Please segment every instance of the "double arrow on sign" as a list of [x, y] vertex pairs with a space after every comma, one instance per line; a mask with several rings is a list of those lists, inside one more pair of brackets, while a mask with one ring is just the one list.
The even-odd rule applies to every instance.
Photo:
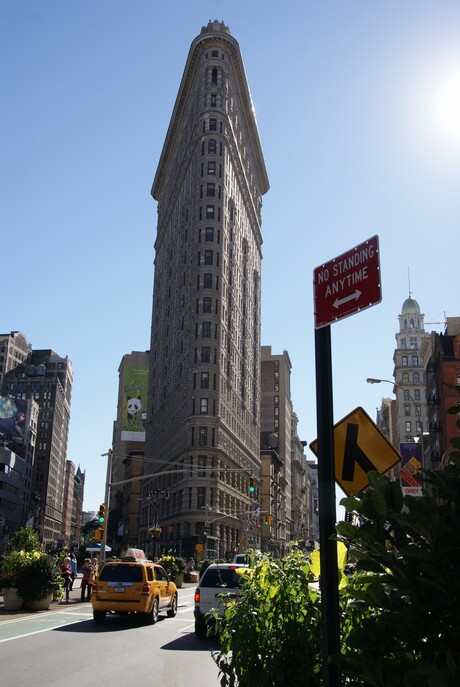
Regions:
[[[358, 407], [334, 426], [334, 451], [335, 479], [346, 494], [351, 496], [367, 487], [369, 483], [367, 475], [369, 471], [376, 470], [382, 475], [401, 461], [401, 456], [362, 408]], [[310, 444], [311, 450], [318, 456], [317, 439]]]

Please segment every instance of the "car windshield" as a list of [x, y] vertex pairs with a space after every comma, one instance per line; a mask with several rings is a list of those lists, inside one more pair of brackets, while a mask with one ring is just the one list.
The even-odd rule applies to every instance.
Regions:
[[236, 569], [230, 568], [207, 568], [200, 583], [201, 588], [202, 587], [239, 588], [243, 582], [243, 577], [237, 573]]
[[143, 580], [142, 566], [117, 564], [119, 565], [114, 565], [104, 566], [98, 577], [100, 581], [125, 583], [140, 582], [144, 581]]

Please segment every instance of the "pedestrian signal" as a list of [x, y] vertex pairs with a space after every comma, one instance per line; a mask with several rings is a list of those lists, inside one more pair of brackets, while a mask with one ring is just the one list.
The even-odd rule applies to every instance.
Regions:
[[94, 539], [97, 541], [101, 541], [103, 538], [103, 529], [101, 528], [97, 528], [94, 533]]

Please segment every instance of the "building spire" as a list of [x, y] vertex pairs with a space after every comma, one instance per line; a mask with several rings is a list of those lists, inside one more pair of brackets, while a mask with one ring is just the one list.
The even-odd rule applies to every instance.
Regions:
[[411, 292], [410, 275], [410, 267], [408, 267], [408, 282], [409, 298], [411, 298]]

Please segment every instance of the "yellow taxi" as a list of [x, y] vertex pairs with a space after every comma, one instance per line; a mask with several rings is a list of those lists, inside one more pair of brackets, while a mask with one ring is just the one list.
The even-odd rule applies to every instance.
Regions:
[[128, 549], [125, 556], [121, 559], [114, 559], [105, 561], [98, 573], [96, 581], [93, 585], [91, 600], [93, 611], [93, 618], [96, 623], [103, 622], [107, 613], [116, 613], [125, 614], [132, 613], [141, 614], [146, 623], [153, 624], [157, 622], [159, 613], [165, 611], [168, 617], [173, 617], [177, 614], [178, 600], [178, 595], [175, 583], [170, 580], [165, 570], [159, 565], [145, 558], [144, 551], [137, 549]]

